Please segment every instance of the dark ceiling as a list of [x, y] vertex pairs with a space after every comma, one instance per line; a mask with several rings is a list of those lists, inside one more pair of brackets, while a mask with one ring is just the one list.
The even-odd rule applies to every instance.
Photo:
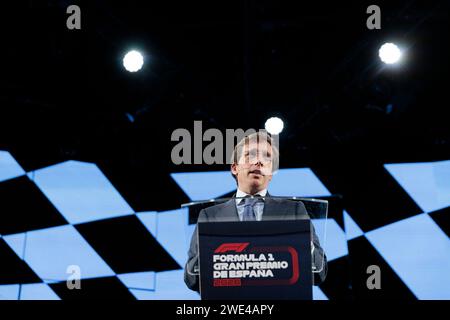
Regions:
[[[170, 162], [171, 134], [175, 128], [193, 129], [193, 120], [203, 120], [203, 128], [262, 128], [266, 117], [278, 115], [284, 119], [286, 126], [281, 138], [281, 167], [300, 167], [325, 168], [359, 161], [392, 162], [441, 160], [450, 158], [450, 132], [447, 97], [449, 70], [450, 6], [448, 1], [378, 1], [382, 15], [382, 30], [366, 29], [366, 9], [370, 2], [340, 1], [305, 3], [301, 1], [151, 1], [129, 0], [125, 2], [95, 1], [24, 1], [1, 10], [1, 36], [0, 149], [9, 150], [27, 171], [70, 159], [96, 162], [137, 210], [148, 209], [150, 201], [169, 192], [182, 202], [186, 198], [167, 175], [175, 171], [224, 170], [226, 166], [175, 166]], [[398, 68], [385, 68], [377, 57], [378, 46], [387, 41], [395, 41], [408, 50], [405, 62]], [[140, 72], [134, 74], [124, 71], [121, 62], [124, 53], [133, 47], [145, 53], [146, 63]], [[82, 12], [82, 30], [66, 29], [66, 6], [78, 2]], [[162, 200], [158, 207], [165, 208]]]

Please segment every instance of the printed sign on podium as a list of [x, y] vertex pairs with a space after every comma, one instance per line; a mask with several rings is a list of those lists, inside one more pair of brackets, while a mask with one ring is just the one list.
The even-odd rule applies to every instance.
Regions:
[[309, 220], [238, 222], [198, 223], [200, 278], [200, 291], [202, 299], [291, 299], [312, 300], [311, 239], [311, 226]]

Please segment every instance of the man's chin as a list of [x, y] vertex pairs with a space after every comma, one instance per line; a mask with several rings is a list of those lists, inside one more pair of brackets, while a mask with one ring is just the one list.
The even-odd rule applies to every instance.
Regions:
[[263, 181], [262, 177], [258, 178], [255, 178], [251, 179], [251, 186], [254, 188], [258, 188], [263, 185]]

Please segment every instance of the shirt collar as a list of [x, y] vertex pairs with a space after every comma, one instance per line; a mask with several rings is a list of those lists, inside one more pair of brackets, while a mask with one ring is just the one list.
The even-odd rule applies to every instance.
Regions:
[[[242, 198], [247, 196], [250, 195], [244, 192], [239, 189], [237, 189], [236, 194], [236, 198], [240, 198], [242, 199], [236, 199], [236, 203], [238, 206], [243, 199]], [[259, 195], [263, 197], [265, 197], [267, 193], [267, 189], [263, 189], [255, 194], [255, 195]]]

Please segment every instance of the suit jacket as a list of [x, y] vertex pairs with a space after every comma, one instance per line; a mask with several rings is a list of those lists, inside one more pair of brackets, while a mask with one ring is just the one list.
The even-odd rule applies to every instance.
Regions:
[[[283, 199], [272, 198], [267, 194], [265, 201], [262, 218], [263, 221], [276, 220], [286, 220], [309, 219], [305, 206], [301, 201], [295, 201]], [[199, 212], [198, 222], [221, 222], [240, 221], [237, 211], [235, 199], [231, 199], [225, 202], [203, 209]], [[188, 254], [188, 260], [185, 266], [184, 279], [187, 286], [192, 290], [199, 291], [199, 276], [195, 274], [198, 267], [198, 248], [197, 225], [192, 237]], [[314, 285], [318, 285], [324, 281], [327, 273], [327, 260], [313, 227], [312, 228], [314, 250], [312, 257], [313, 262], [319, 269], [323, 255], [324, 259], [322, 271], [319, 273], [314, 273], [314, 277], [313, 281]]]

